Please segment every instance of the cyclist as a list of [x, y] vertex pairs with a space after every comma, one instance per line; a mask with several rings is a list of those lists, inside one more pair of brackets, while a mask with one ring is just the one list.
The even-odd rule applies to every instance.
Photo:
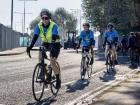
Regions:
[[50, 50], [50, 57], [51, 61], [50, 62], [52, 66], [52, 68], [56, 76], [56, 88], [60, 88], [61, 86], [60, 72], [56, 64], [55, 63], [55, 62], [57, 59], [60, 52], [60, 38], [58, 32], [58, 27], [56, 23], [51, 20], [51, 12], [50, 14], [49, 10], [45, 9], [42, 9], [40, 13], [41, 20], [36, 26], [34, 31], [34, 35], [31, 43], [29, 47], [27, 47], [27, 52], [28, 54], [33, 47], [39, 36], [41, 38], [42, 42], [42, 44], [45, 48]]
[[127, 53], [128, 44], [128, 40], [126, 36], [127, 35], [123, 35], [121, 42], [122, 49], [122, 53], [126, 53], [125, 54]]
[[[107, 29], [104, 34], [104, 42], [103, 47], [105, 47], [105, 58], [107, 59], [107, 53], [109, 49], [109, 46], [112, 45], [112, 49], [115, 56], [114, 60], [115, 58], [115, 64], [117, 65], [118, 64], [117, 59], [117, 54], [116, 49], [118, 41], [118, 33], [115, 29], [113, 24], [111, 23], [110, 22], [107, 26]], [[107, 60], [106, 62], [107, 65]]]
[[[89, 53], [90, 48], [92, 52], [93, 53], [93, 49], [95, 45], [94, 35], [93, 31], [92, 31], [89, 29], [90, 27], [89, 23], [84, 23], [83, 26], [84, 30], [80, 33], [79, 44], [78, 45], [78, 49], [80, 46], [82, 41], [82, 52], [83, 54], [85, 48], [87, 53], [88, 51]], [[90, 64], [94, 63], [93, 62], [93, 55], [92, 56]]]
[[132, 67], [133, 66], [137, 66], [135, 64], [136, 60], [133, 55], [136, 54], [137, 48], [137, 40], [135, 34], [132, 32], [130, 32], [129, 42], [129, 46], [128, 46], [130, 50], [130, 57]]

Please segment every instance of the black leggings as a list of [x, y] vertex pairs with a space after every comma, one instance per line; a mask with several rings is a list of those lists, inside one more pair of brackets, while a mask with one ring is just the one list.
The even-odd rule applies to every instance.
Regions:
[[44, 47], [50, 51], [50, 57], [57, 58], [58, 58], [60, 51], [61, 46], [60, 43], [52, 43], [54, 44], [50, 43], [43, 43], [43, 46], [46, 46]]

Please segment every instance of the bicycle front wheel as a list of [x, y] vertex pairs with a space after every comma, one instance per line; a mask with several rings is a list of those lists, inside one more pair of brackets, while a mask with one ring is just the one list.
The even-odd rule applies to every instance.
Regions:
[[41, 71], [43, 68], [43, 67], [39, 62], [35, 67], [33, 74], [32, 81], [32, 90], [34, 98], [36, 101], [40, 101], [42, 97], [44, 92], [44, 88], [45, 86], [43, 81], [39, 79], [39, 74], [40, 76]]
[[106, 66], [107, 72], [108, 73], [110, 73], [111, 67], [111, 59], [109, 53], [107, 56], [107, 60], [106, 58], [107, 62]]
[[[53, 73], [51, 68], [51, 73], [52, 77], [51, 75], [52, 79], [52, 80], [50, 84], [51, 91], [53, 95], [57, 95], [57, 94], [59, 90], [59, 89], [56, 88], [56, 77], [54, 73]], [[56, 62], [56, 65], [60, 73], [60, 67], [58, 62]]]
[[89, 79], [90, 78], [91, 78], [92, 73], [93, 69], [93, 65], [88, 65], [87, 74]]
[[81, 79], [84, 80], [85, 79], [86, 67], [86, 62], [85, 58], [82, 58], [81, 63], [80, 71]]

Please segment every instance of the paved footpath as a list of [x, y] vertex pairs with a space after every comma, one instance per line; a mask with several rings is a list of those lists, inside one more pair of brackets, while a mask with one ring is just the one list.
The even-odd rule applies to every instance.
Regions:
[[0, 51], [0, 56], [5, 56], [14, 55], [18, 55], [23, 53], [26, 52], [26, 47], [17, 47], [19, 48], [15, 48], [10, 50], [2, 51]]
[[97, 98], [93, 101], [96, 101], [92, 104], [90, 105], [140, 105], [140, 72], [137, 74], [131, 79], [125, 81], [116, 86], [113, 87], [102, 94], [100, 96], [96, 97]]

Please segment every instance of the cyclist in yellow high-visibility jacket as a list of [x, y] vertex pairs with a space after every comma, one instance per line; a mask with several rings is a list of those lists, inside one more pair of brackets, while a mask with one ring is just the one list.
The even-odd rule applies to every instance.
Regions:
[[42, 45], [46, 47], [48, 50], [51, 46], [52, 47], [50, 51], [50, 55], [52, 67], [54, 72], [56, 76], [57, 81], [56, 84], [56, 88], [60, 88], [61, 86], [60, 72], [56, 64], [55, 63], [55, 62], [57, 59], [60, 52], [60, 37], [58, 33], [58, 27], [56, 23], [51, 20], [51, 16], [50, 12], [46, 9], [42, 9], [41, 13], [40, 14], [41, 20], [36, 26], [34, 31], [34, 35], [31, 43], [29, 47], [27, 47], [27, 53], [29, 53], [32, 48], [37, 40], [38, 38], [39, 37], [40, 37], [42, 41]]

